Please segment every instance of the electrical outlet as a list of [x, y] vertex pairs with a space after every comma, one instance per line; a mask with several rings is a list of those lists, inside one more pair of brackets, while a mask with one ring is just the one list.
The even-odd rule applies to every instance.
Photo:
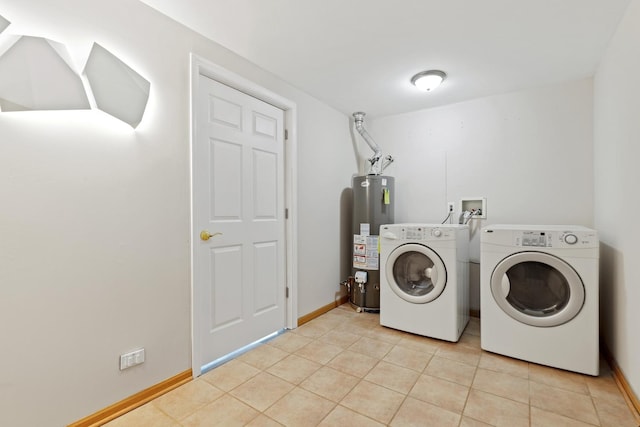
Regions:
[[454, 202], [449, 202], [447, 203], [448, 207], [448, 212], [453, 212], [454, 210]]
[[137, 350], [124, 354], [120, 356], [120, 370], [124, 370], [137, 365], [144, 363], [145, 359], [145, 349], [144, 348]]

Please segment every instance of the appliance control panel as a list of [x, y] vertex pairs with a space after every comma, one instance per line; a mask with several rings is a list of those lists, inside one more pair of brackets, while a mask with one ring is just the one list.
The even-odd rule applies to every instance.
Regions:
[[534, 248], [538, 247], [543, 248], [550, 248], [593, 247], [598, 245], [598, 239], [595, 233], [580, 231], [572, 231], [568, 230], [563, 232], [551, 231], [522, 231], [514, 233], [514, 242], [515, 246], [528, 247]]
[[436, 224], [391, 224], [380, 226], [380, 239], [415, 241], [427, 241], [454, 240], [458, 237], [457, 232], [463, 228], [468, 228], [465, 226], [440, 226]]
[[516, 237], [516, 241], [520, 240], [520, 245], [524, 247], [547, 247], [547, 242], [549, 242], [549, 246], [551, 246], [551, 239], [552, 235], [545, 232], [528, 231], [524, 231], [521, 235]]
[[403, 227], [401, 230], [401, 238], [405, 239], [416, 240], [423, 240], [425, 235], [425, 227]]
[[411, 226], [405, 226], [400, 229], [400, 238], [407, 240], [432, 240], [447, 239], [452, 236], [452, 232], [450, 229], [437, 227]]

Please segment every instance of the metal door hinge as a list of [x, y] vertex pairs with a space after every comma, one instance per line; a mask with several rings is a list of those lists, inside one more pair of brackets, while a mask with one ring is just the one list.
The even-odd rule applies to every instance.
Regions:
[[286, 128], [284, 131], [284, 139], [287, 140], [288, 140], [288, 131]]
[[290, 288], [286, 287], [285, 296], [287, 298], [289, 298], [289, 289]]
[[285, 208], [285, 219], [288, 219], [289, 217], [289, 209], [287, 208]]

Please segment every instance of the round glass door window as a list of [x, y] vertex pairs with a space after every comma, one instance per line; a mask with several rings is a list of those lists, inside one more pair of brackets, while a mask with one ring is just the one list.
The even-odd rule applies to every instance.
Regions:
[[517, 320], [528, 325], [546, 327], [560, 325], [569, 321], [579, 313], [584, 303], [585, 295], [584, 286], [580, 278], [573, 268], [560, 259], [552, 255], [538, 252], [522, 252], [510, 256], [501, 261], [494, 270], [491, 281], [491, 288], [495, 301], [508, 315]]
[[405, 244], [395, 249], [389, 256], [385, 265], [387, 282], [391, 288], [400, 298], [413, 303], [427, 303], [437, 298], [445, 288], [447, 277], [445, 266], [440, 257], [432, 250], [425, 246], [417, 244]]

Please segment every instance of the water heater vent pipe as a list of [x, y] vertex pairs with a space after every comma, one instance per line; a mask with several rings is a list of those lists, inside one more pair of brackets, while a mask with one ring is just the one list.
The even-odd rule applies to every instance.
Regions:
[[379, 147], [373, 140], [366, 130], [363, 125], [365, 113], [363, 112], [354, 112], [353, 115], [355, 121], [355, 125], [356, 129], [360, 134], [368, 145], [374, 152], [374, 156], [369, 159], [372, 168], [380, 159], [382, 155], [381, 151]]
[[357, 112], [352, 114], [355, 120], [355, 125], [356, 129], [360, 134], [368, 145], [374, 152], [374, 156], [367, 160], [370, 162], [370, 175], [377, 175], [382, 173], [394, 160], [392, 156], [390, 155], [385, 156], [383, 164], [378, 166], [378, 163], [382, 156], [381, 151], [377, 144], [373, 140], [364, 127], [363, 124], [365, 113], [363, 112]]

